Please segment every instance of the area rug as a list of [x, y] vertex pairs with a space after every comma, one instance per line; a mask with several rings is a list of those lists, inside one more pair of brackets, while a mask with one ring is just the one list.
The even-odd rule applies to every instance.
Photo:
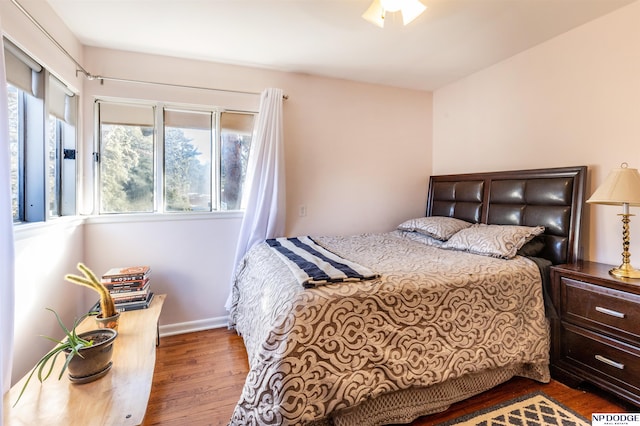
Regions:
[[458, 418], [438, 425], [439, 426], [532, 426], [590, 426], [591, 422], [569, 408], [556, 401], [542, 392], [534, 392]]

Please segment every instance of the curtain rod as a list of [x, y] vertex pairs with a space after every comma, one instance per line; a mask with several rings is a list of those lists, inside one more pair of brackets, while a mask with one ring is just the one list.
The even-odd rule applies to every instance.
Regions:
[[[99, 80], [103, 85], [105, 80], [106, 81], [141, 84], [152, 85], [158, 85], [181, 88], [203, 90], [219, 91], [231, 93], [251, 95], [261, 95], [261, 92], [246, 91], [227, 89], [222, 89], [206, 87], [202, 86], [186, 85], [174, 83], [157, 82], [140, 80], [111, 77], [95, 75], [87, 75], [87, 80]], [[288, 95], [283, 95], [283, 99], [288, 99]]]
[[[228, 89], [224, 89], [187, 85], [168, 83], [145, 81], [110, 77], [94, 75], [89, 72], [62, 46], [36, 19], [16, 0], [10, 0], [37, 28], [69, 59], [76, 65], [76, 76], [81, 73], [89, 80], [100, 80], [103, 85], [105, 80], [119, 82], [143, 84], [156, 85], [161, 85], [173, 87], [224, 92], [252, 95], [259, 95], [262, 93], [256, 92], [244, 91]], [[283, 99], [288, 99], [288, 95], [283, 95]]]

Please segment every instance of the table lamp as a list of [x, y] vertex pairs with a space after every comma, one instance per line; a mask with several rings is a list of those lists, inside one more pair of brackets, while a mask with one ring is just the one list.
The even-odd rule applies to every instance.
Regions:
[[596, 190], [587, 201], [588, 203], [623, 206], [622, 220], [623, 226], [623, 242], [622, 263], [619, 267], [609, 270], [610, 274], [616, 277], [623, 278], [640, 278], [640, 270], [633, 268], [630, 263], [629, 242], [629, 227], [630, 219], [629, 206], [640, 206], [640, 174], [637, 169], [629, 168], [627, 163], [622, 163], [620, 167], [611, 171], [605, 180]]

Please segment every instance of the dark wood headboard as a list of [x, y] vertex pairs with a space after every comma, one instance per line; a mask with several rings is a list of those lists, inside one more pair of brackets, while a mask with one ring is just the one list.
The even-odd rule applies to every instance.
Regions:
[[535, 226], [540, 225], [545, 226], [544, 238], [545, 247], [540, 256], [550, 260], [554, 264], [577, 262], [581, 257], [580, 234], [585, 193], [587, 166], [461, 174], [431, 176], [430, 181], [426, 216], [452, 216], [474, 223]]

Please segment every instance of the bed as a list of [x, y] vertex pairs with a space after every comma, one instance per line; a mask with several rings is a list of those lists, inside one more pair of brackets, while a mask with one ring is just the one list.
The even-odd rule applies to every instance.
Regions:
[[420, 416], [445, 410], [453, 403], [489, 389], [518, 375], [544, 382], [549, 381], [549, 316], [554, 314], [544, 299], [549, 265], [576, 261], [581, 257], [580, 232], [587, 170], [586, 166], [560, 168], [431, 176], [425, 218], [411, 218], [389, 233], [314, 237], [310, 240], [339, 258], [373, 272], [372, 276], [343, 282], [300, 281], [283, 255], [266, 242], [252, 248], [238, 267], [233, 288], [229, 324], [244, 338], [250, 369], [230, 425], [374, 425], [408, 423]]

